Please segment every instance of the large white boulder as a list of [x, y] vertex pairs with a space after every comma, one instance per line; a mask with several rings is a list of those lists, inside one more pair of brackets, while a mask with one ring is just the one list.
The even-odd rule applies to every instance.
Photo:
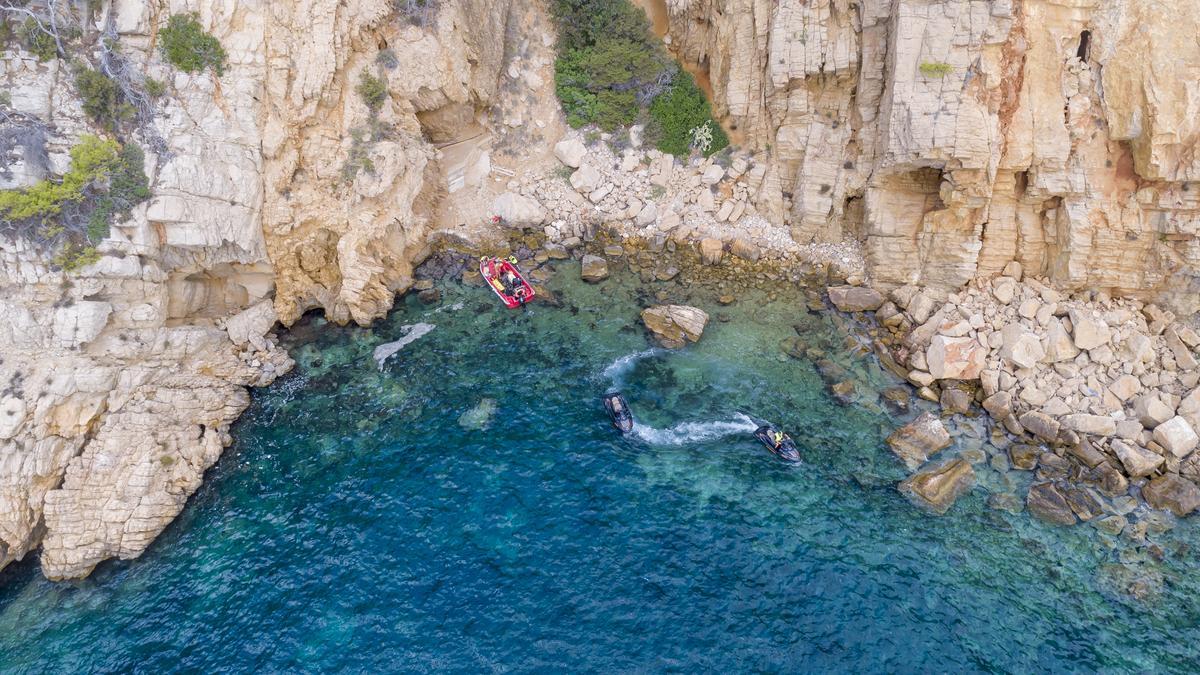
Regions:
[[1041, 341], [1032, 333], [1027, 332], [1018, 324], [1009, 324], [1002, 329], [1002, 347], [999, 356], [1019, 368], [1033, 368], [1045, 355], [1045, 351]]
[[557, 159], [567, 166], [573, 168], [579, 168], [581, 165], [587, 153], [587, 149], [583, 142], [577, 138], [570, 138], [559, 141], [554, 147], [554, 153]]
[[1159, 425], [1154, 429], [1153, 436], [1154, 441], [1176, 457], [1181, 458], [1185, 457], [1193, 451], [1200, 439], [1189, 423], [1183, 417], [1177, 416]]
[[975, 338], [965, 337], [949, 337], [936, 334], [931, 340], [926, 353], [926, 360], [930, 374], [937, 379], [950, 379], [971, 380], [979, 377], [985, 365], [988, 351]]
[[231, 341], [239, 347], [252, 342], [257, 346], [262, 337], [272, 329], [277, 320], [277, 316], [272, 299], [266, 299], [229, 318], [224, 325]]
[[1110, 342], [1112, 336], [1111, 329], [1104, 323], [1080, 311], [1072, 310], [1069, 314], [1073, 328], [1073, 336], [1075, 344], [1079, 349], [1089, 350], [1097, 348]]
[[493, 203], [492, 212], [510, 225], [520, 227], [531, 227], [541, 225], [546, 219], [546, 211], [536, 199], [511, 192], [505, 192], [497, 197]]
[[1080, 413], [1065, 415], [1060, 421], [1065, 428], [1081, 433], [1102, 436], [1110, 436], [1116, 434], [1116, 420], [1110, 417]]
[[1155, 453], [1122, 440], [1112, 440], [1111, 448], [1118, 457], [1130, 478], [1137, 478], [1149, 475], [1156, 471], [1164, 462], [1165, 458]]
[[590, 193], [599, 187], [602, 177], [598, 170], [589, 164], [581, 167], [571, 175], [570, 182], [573, 188], [582, 194]]

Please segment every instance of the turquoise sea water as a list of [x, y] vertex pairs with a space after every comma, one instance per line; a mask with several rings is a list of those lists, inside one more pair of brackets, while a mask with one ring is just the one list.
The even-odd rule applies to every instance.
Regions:
[[[940, 519], [915, 509], [893, 487], [903, 474], [881, 439], [916, 410], [896, 418], [879, 405], [877, 391], [894, 381], [850, 351], [828, 315], [807, 314], [798, 295], [783, 292], [775, 303], [754, 292], [723, 308], [702, 291], [671, 291], [709, 310], [714, 319], [701, 342], [677, 353], [653, 350], [635, 317], [656, 291], [622, 276], [593, 287], [579, 284], [577, 265], [564, 264], [549, 284], [563, 303], [506, 312], [485, 289], [443, 284], [443, 301], [429, 307], [410, 297], [373, 329], [336, 328], [310, 318], [286, 337], [299, 364], [296, 371], [262, 392], [235, 430], [236, 439], [181, 516], [139, 561], [105, 563], [87, 581], [47, 583], [28, 562], [0, 573], [0, 671], [11, 672], [622, 671], [1195, 671], [1200, 601], [1193, 525], [1186, 523], [1165, 534], [1151, 527], [1150, 545], [1100, 535], [1087, 526], [1063, 530], [985, 506], [989, 492], [1022, 490], [1029, 477], [978, 464], [979, 485]], [[839, 360], [857, 384], [859, 404], [843, 407], [832, 400], [812, 363], [783, 356], [778, 343], [796, 336]], [[748, 415], [780, 422], [799, 440], [807, 461], [798, 467], [781, 464], [750, 438]], [[614, 385], [624, 390], [640, 424], [635, 437], [621, 438], [608, 424], [598, 397]], [[420, 323], [436, 326], [378, 367], [371, 351]], [[952, 452], [985, 446], [968, 436]]]

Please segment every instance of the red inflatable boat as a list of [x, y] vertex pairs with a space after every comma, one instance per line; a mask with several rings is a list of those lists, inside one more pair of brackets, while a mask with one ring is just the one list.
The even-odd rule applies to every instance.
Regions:
[[502, 300], [507, 308], [514, 309], [527, 303], [535, 297], [534, 289], [524, 277], [513, 262], [493, 257], [482, 257], [480, 261], [480, 272], [487, 284]]

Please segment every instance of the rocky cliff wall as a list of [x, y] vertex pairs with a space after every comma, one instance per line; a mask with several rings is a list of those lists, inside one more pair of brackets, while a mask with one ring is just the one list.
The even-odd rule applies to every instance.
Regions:
[[[98, 7], [96, 25], [112, 20], [123, 53], [143, 72], [168, 84], [155, 109], [154, 130], [167, 142], [164, 152], [146, 156], [152, 196], [100, 244], [101, 260], [69, 275], [50, 263], [50, 252], [9, 236], [0, 242], [0, 568], [41, 546], [42, 571], [50, 578], [83, 577], [105, 558], [136, 558], [181, 509], [229, 440], [228, 428], [250, 402], [245, 387], [266, 385], [292, 365], [268, 334], [280, 319], [287, 324], [316, 307], [338, 322], [368, 322], [389, 310], [395, 293], [410, 286], [412, 264], [425, 254], [431, 215], [447, 189], [439, 150], [428, 141], [431, 126], [450, 139], [472, 129], [500, 90], [501, 67], [514, 41], [529, 37], [510, 27], [510, 1], [459, 0], [431, 4], [417, 16], [402, 15], [388, 0], [311, 0], [297, 3], [121, 0]], [[68, 168], [68, 151], [85, 133], [98, 133], [85, 116], [63, 60], [42, 61], [16, 47], [0, 54], [0, 82], [10, 94], [11, 109], [47, 124], [43, 158], [25, 148], [7, 156], [3, 188], [21, 187]], [[223, 75], [181, 73], [163, 62], [157, 48], [158, 32], [171, 14], [192, 13], [225, 48], [229, 61]], [[384, 78], [390, 93], [376, 112], [355, 91], [364, 70]]]
[[1195, 156], [1200, 124], [1195, 82], [1200, 81], [1200, 43], [1178, 27], [1200, 20], [1200, 6], [1188, 0], [949, 0], [814, 0], [810, 2], [759, 0], [666, 0], [669, 43], [678, 55], [708, 72], [718, 113], [753, 147], [771, 150], [772, 166], [757, 196], [758, 211], [789, 221], [797, 242], [862, 238], [874, 280], [888, 286], [916, 283], [947, 289], [999, 273], [1012, 259], [1068, 289], [1089, 288], [1159, 299], [1188, 312], [1196, 310], [1197, 230], [1200, 225], [1200, 189], [1194, 183], [1200, 164]]

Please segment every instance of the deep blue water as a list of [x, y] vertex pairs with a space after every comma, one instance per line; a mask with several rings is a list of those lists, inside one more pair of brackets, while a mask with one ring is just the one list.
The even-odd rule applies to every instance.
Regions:
[[[579, 285], [577, 266], [565, 265], [551, 283], [565, 303], [508, 313], [485, 290], [446, 285], [443, 303], [429, 308], [410, 298], [374, 329], [336, 328], [310, 318], [287, 337], [300, 366], [256, 399], [235, 430], [236, 440], [181, 516], [139, 561], [105, 563], [87, 581], [53, 584], [41, 579], [31, 563], [0, 573], [0, 669], [6, 672], [167, 671], [712, 671], [1195, 671], [1200, 599], [1191, 523], [1152, 537], [1168, 553], [1161, 563], [1142, 546], [1080, 528], [1055, 528], [985, 506], [990, 491], [1022, 491], [1028, 477], [978, 464], [979, 485], [942, 518], [913, 508], [893, 487], [903, 474], [881, 441], [901, 421], [879, 406], [876, 392], [894, 381], [850, 351], [829, 317], [805, 313], [802, 300], [786, 292], [773, 304], [753, 293], [725, 309], [698, 290], [691, 299], [715, 315], [701, 343], [681, 352], [646, 351], [650, 346], [635, 317], [652, 292], [615, 277], [599, 287]], [[831, 400], [812, 364], [782, 356], [778, 341], [798, 334], [846, 366], [859, 385], [860, 404], [843, 408]], [[801, 442], [807, 462], [784, 466], [749, 438], [745, 413], [782, 422]], [[638, 437], [619, 438], [608, 425], [597, 396], [620, 385], [642, 423]], [[437, 326], [377, 368], [370, 352], [419, 321]], [[490, 426], [474, 430], [470, 413], [485, 397], [495, 400]], [[966, 436], [952, 452], [986, 444]], [[1149, 590], [1143, 600], [1129, 596], [1130, 585]]]

